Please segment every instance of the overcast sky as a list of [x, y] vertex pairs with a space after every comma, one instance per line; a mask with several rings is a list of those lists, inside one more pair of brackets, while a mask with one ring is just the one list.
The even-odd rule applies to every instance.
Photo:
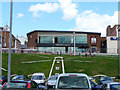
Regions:
[[[106, 29], [108, 25], [109, 25], [113, 26], [119, 22], [117, 22], [118, 20], [118, 3], [116, 2], [73, 2], [70, 0], [58, 0], [59, 2], [18, 2], [14, 2], [13, 5], [13, 22], [12, 33], [16, 36], [21, 36], [21, 35], [26, 37], [26, 34], [34, 30], [62, 30], [69, 31], [71, 30], [89, 32], [101, 32], [102, 36], [105, 36], [106, 34]], [[2, 4], [2, 26], [5, 26], [6, 22], [9, 26], [10, 14], [10, 2], [2, 2], [1, 6]]]

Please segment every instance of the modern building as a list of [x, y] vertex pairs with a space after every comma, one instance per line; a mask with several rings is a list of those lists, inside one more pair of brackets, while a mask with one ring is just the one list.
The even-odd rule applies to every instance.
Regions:
[[88, 50], [91, 50], [91, 52], [98, 51], [100, 51], [101, 44], [100, 46], [101, 40], [101, 33], [87, 32], [67, 31], [55, 31], [51, 30], [53, 31], [43, 30], [37, 30], [27, 33], [28, 41], [28, 48], [31, 49], [36, 49], [41, 52], [49, 52], [56, 53], [58, 49], [63, 53], [68, 53], [72, 51], [74, 51], [74, 40], [75, 38], [75, 49], [76, 49], [75, 51], [77, 52], [81, 51], [79, 52], [84, 52]]
[[115, 25], [112, 27], [109, 25], [107, 28], [106, 33], [107, 47], [107, 53], [118, 53], [118, 30], [120, 26], [120, 25]]
[[[2, 38], [1, 44], [2, 42], [2, 48], [5, 52], [5, 49], [7, 51], [9, 47], [9, 32], [10, 34], [8, 25], [4, 26], [6, 27], [0, 27], [0, 41]], [[20, 47], [20, 43], [21, 43], [12, 33], [11, 44], [11, 48], [14, 49], [15, 52], [15, 49], [19, 49]]]

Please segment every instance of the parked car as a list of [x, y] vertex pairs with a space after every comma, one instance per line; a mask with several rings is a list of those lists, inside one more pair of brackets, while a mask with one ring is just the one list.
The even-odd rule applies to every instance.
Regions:
[[91, 80], [90, 81], [90, 82], [92, 90], [100, 90], [102, 86], [103, 85], [99, 85], [95, 82]]
[[3, 85], [6, 81], [7, 83], [7, 76], [0, 76], [0, 84]]
[[[11, 81], [10, 84], [10, 88], [39, 88], [38, 84], [36, 82], [32, 81]], [[2, 87], [5, 88], [7, 88], [8, 84], [9, 83], [5, 82]]]
[[39, 85], [41, 84], [38, 85], [39, 89], [46, 90], [48, 90], [48, 87], [43, 85]]
[[120, 82], [111, 82], [109, 83], [102, 84], [104, 85], [102, 87], [101, 90], [120, 90]]
[[29, 80], [27, 76], [28, 75], [17, 75], [15, 76], [10, 80], [15, 81], [25, 80], [25, 81]]
[[44, 85], [45, 83], [45, 74], [43, 73], [34, 73], [32, 76], [31, 80], [37, 82], [35, 83], [40, 84]]
[[94, 78], [96, 83], [101, 84], [99, 80], [100, 80], [101, 77], [106, 77], [106, 75], [96, 75], [92, 77]]
[[58, 76], [51, 76], [48, 80], [47, 85], [48, 87], [52, 87], [56, 85], [56, 83]]
[[[0, 88], [2, 87], [2, 84], [0, 84]], [[1, 90], [2, 89], [0, 89], [0, 90]]]
[[80, 90], [81, 89], [90, 90], [91, 88], [90, 82], [88, 76], [85, 74], [71, 73], [67, 73], [63, 74], [60, 74], [58, 77], [55, 88], [57, 90], [64, 90], [68, 89], [66, 90], [75, 89], [79, 89]]
[[96, 83], [96, 81], [94, 77], [89, 77], [89, 79]]
[[113, 82], [113, 79], [110, 77], [101, 77], [99, 80], [100, 84], [105, 84], [106, 83]]
[[116, 76], [114, 80], [114, 81], [119, 82], [120, 82], [120, 76]]

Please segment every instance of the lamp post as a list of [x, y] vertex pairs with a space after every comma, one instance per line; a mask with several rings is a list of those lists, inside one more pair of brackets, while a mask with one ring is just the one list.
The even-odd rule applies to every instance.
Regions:
[[9, 40], [9, 51], [8, 64], [8, 89], [10, 86], [10, 81], [11, 69], [11, 42], [12, 30], [12, 14], [13, 4], [13, 0], [11, 0], [10, 7], [10, 27]]

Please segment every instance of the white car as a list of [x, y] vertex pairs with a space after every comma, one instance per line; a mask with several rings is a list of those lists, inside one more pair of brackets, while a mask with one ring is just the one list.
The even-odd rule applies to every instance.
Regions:
[[45, 74], [43, 73], [34, 73], [32, 76], [31, 80], [36, 82], [38, 84], [44, 85], [45, 83]]
[[109, 83], [103, 84], [102, 88], [100, 89], [103, 90], [120, 90], [120, 82], [111, 82]]
[[57, 90], [65, 90], [63, 89], [67, 90], [65, 89], [69, 90], [74, 89], [79, 89], [79, 90], [81, 89], [84, 90], [82, 89], [87, 90], [91, 90], [91, 86], [88, 76], [86, 74], [72, 73], [67, 73], [63, 74], [60, 74], [58, 77], [55, 88]]

